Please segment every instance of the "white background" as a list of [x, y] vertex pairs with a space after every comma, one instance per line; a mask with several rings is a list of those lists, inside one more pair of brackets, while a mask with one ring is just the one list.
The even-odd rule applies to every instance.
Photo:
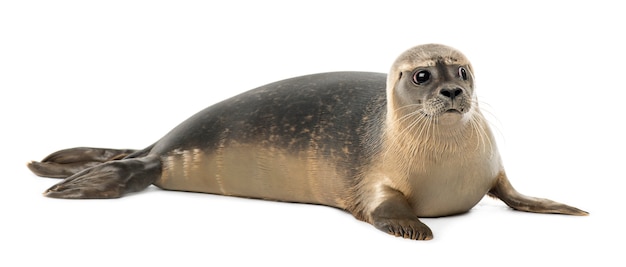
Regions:
[[[467, 1], [389, 1], [367, 2], [316, 1], [310, 5], [298, 2], [248, 1], [151, 1], [23, 1], [0, 2], [0, 109], [1, 123], [0, 266], [98, 266], [123, 265], [226, 266], [232, 265], [291, 266], [381, 266], [479, 264], [522, 266], [574, 265], [624, 266], [624, 258], [624, 140], [625, 52], [623, 7], [603, 1], [538, 1], [479, 3]], [[121, 199], [76, 201], [45, 198], [40, 194], [58, 180], [34, 177], [24, 165], [28, 160], [39, 160], [54, 150], [78, 146], [141, 148], [149, 145], [187, 117], [209, 105], [246, 90], [284, 78], [319, 72], [347, 70], [386, 72], [397, 54], [417, 44], [439, 42], [462, 50], [473, 62], [482, 106], [493, 125], [510, 179], [520, 192], [568, 203], [592, 213], [587, 218], [514, 212], [497, 200], [485, 199], [466, 215], [424, 220], [434, 231], [435, 239], [424, 243], [391, 237], [341, 211], [323, 206], [281, 203], [150, 189]]]

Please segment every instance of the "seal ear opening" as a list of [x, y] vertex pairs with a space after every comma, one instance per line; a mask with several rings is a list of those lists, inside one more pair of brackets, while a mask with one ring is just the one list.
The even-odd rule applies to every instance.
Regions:
[[395, 74], [392, 72], [390, 74], [389, 78], [387, 82], [387, 88], [388, 90], [394, 88], [396, 88], [398, 81], [400, 81], [402, 79], [403, 73], [402, 71], [399, 71], [397, 75], [393, 75]]
[[392, 68], [392, 69], [388, 74], [386, 84], [386, 91], [388, 98], [388, 103], [389, 103], [393, 104], [395, 97], [392, 96], [396, 93], [394, 89], [396, 88], [398, 83], [401, 79], [403, 75], [403, 72]]

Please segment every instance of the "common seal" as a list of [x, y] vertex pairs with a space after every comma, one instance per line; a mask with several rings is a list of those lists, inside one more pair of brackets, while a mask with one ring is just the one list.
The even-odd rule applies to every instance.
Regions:
[[388, 74], [359, 72], [322, 73], [283, 80], [251, 90], [204, 109], [179, 125], [154, 144], [142, 150], [124, 150], [93, 148], [74, 148], [55, 152], [40, 162], [31, 162], [27, 165], [37, 176], [68, 177], [46, 191], [45, 196], [61, 198], [117, 198], [127, 193], [141, 190], [152, 184], [164, 189], [207, 193], [282, 201], [322, 204], [342, 209], [388, 233], [406, 238], [424, 240], [433, 238], [431, 230], [417, 218], [445, 216], [467, 212], [486, 194], [500, 199], [513, 209], [532, 212], [586, 215], [585, 211], [549, 200], [523, 196], [512, 187], [506, 175], [492, 134], [477, 104], [472, 66], [465, 56], [453, 48], [436, 43], [413, 47], [400, 55], [393, 64]]

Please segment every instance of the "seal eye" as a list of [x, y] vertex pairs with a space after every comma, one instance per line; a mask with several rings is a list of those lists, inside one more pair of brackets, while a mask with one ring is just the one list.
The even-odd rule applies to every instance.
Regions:
[[467, 80], [468, 78], [467, 76], [467, 72], [465, 68], [463, 67], [459, 67], [459, 78], [460, 76], [463, 80]]
[[413, 82], [418, 85], [427, 82], [430, 78], [431, 73], [425, 70], [420, 70], [422, 71], [416, 71], [413, 76]]

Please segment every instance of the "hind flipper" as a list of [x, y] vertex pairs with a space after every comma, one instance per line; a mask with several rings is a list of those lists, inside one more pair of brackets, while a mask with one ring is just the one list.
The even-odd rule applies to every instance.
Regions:
[[27, 167], [35, 174], [42, 177], [59, 178], [65, 178], [77, 173], [85, 169], [101, 164], [101, 162], [88, 162], [66, 163], [61, 164], [52, 162], [40, 162], [32, 161], [27, 163]]
[[144, 157], [142, 158], [135, 158], [112, 161], [100, 164], [96, 166], [82, 171], [65, 179], [44, 192], [45, 196], [56, 198], [81, 199], [104, 198], [118, 198], [127, 193], [143, 190], [159, 178], [161, 174], [162, 165], [159, 157]]
[[33, 161], [28, 163], [27, 166], [32, 172], [39, 176], [58, 178], [64, 178], [75, 174], [83, 170], [100, 164], [104, 162], [121, 159], [133, 153], [137, 152], [137, 150], [123, 149], [109, 149], [97, 148], [79, 147], [77, 148], [65, 149], [53, 153], [46, 157], [40, 162]]

